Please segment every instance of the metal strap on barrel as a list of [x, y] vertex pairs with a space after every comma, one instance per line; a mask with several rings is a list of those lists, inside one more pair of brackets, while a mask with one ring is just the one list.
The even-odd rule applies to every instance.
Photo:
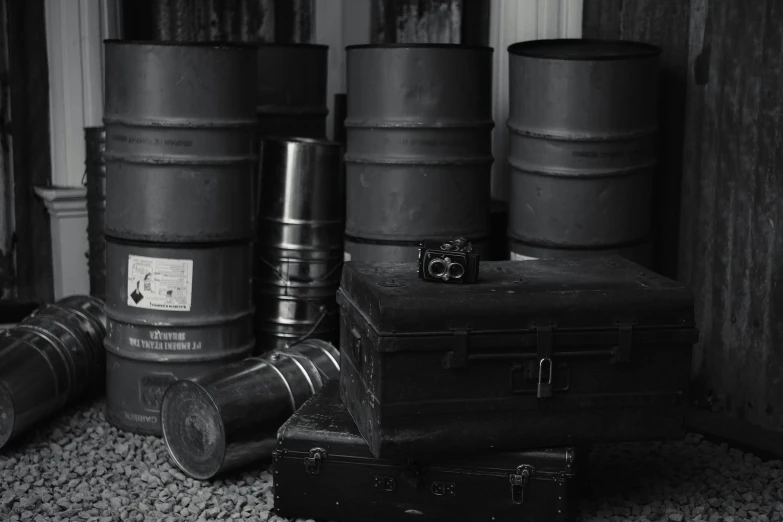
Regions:
[[[256, 256], [260, 261], [274, 271], [276, 276], [287, 285], [291, 283], [290, 279], [281, 273], [281, 270], [265, 259], [261, 256]], [[320, 282], [325, 281], [344, 265], [344, 261], [340, 259], [332, 269], [320, 278], [315, 278], [300, 282]]]
[[295, 398], [292, 390], [288, 382], [278, 368], [268, 360], [267, 361], [268, 366], [272, 368], [278, 375], [281, 379], [289, 394], [292, 410], [294, 413], [297, 409]]

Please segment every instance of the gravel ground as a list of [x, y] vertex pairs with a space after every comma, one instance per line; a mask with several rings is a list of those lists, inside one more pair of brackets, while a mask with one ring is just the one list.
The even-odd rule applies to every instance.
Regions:
[[[242, 520], [284, 522], [281, 518], [269, 515], [272, 500], [270, 474], [263, 469], [238, 472], [213, 482], [199, 482], [185, 477], [173, 467], [161, 439], [127, 434], [109, 426], [103, 416], [103, 402], [70, 410], [33, 434], [0, 451], [0, 521], [21, 521], [159, 521]], [[619, 520], [738, 522], [743, 521], [783, 521], [783, 463], [776, 461], [763, 462], [753, 455], [708, 442], [692, 434], [683, 442], [659, 444], [632, 444], [594, 448], [586, 475], [588, 490], [582, 503], [580, 521]]]

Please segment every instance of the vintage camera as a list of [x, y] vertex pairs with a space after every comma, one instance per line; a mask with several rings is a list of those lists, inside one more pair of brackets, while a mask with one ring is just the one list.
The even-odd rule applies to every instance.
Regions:
[[473, 252], [472, 245], [464, 238], [456, 238], [447, 242], [430, 240], [423, 241], [420, 245], [418, 263], [418, 274], [420, 278], [429, 281], [439, 281], [451, 283], [475, 283], [478, 278], [480, 256]]

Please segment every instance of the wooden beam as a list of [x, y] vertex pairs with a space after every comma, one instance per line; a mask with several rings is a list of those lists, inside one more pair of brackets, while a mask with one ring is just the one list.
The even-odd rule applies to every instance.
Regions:
[[34, 186], [47, 186], [51, 184], [51, 171], [49, 124], [49, 92], [44, 0], [5, 0], [8, 14], [10, 83], [13, 145], [13, 160], [15, 207], [16, 270], [17, 294], [20, 300], [47, 302], [53, 300], [54, 291], [51, 234], [49, 218], [45, 205], [34, 193]]

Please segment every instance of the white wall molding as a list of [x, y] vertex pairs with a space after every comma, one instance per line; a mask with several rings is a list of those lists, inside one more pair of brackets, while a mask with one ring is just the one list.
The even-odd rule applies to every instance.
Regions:
[[102, 125], [104, 102], [104, 63], [103, 40], [120, 37], [121, 22], [119, 0], [45, 0], [46, 33], [49, 68], [50, 102], [50, 131], [52, 167], [51, 187], [36, 187], [36, 194], [43, 199], [49, 213], [51, 224], [55, 299], [69, 295], [90, 293], [86, 254], [88, 250], [87, 231], [86, 189], [81, 185], [85, 167], [85, 127]]
[[119, 37], [119, 0], [45, 0], [47, 47], [49, 61], [51, 154], [53, 167], [52, 186], [79, 186], [83, 175], [85, 158], [84, 127], [102, 125], [104, 96], [103, 87], [103, 39]]
[[89, 294], [89, 279], [85, 253], [87, 252], [87, 237], [86, 233], [87, 223], [86, 187], [50, 188], [37, 187], [34, 192], [43, 199], [49, 213], [52, 238], [52, 249], [54, 280], [54, 296], [55, 300], [74, 294]]
[[492, 176], [492, 198], [507, 200], [509, 183], [507, 162], [508, 146], [508, 137], [507, 124], [509, 105], [509, 77], [508, 73], [509, 59], [507, 51], [508, 46], [514, 43], [531, 40], [557, 38], [582, 38], [582, 20], [583, 0], [492, 0], [490, 18], [490, 46], [494, 48], [493, 109], [495, 128], [493, 135], [493, 152], [495, 159]]

